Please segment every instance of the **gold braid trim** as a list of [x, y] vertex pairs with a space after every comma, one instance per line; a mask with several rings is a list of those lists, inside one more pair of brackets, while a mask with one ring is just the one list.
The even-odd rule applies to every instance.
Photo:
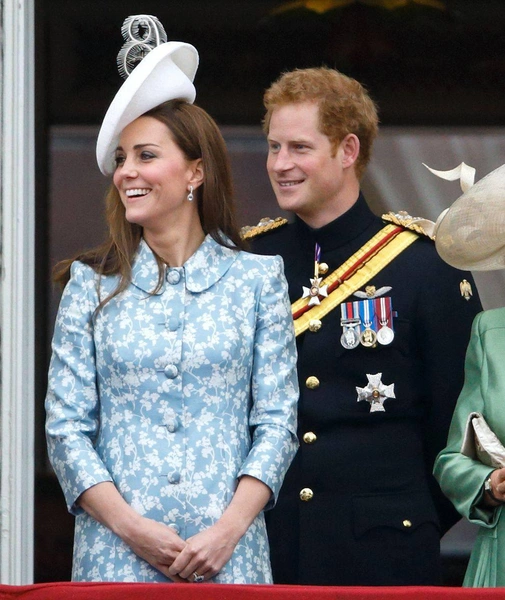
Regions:
[[288, 223], [288, 220], [282, 217], [278, 217], [274, 219], [268, 218], [270, 217], [266, 217], [261, 219], [259, 223], [255, 226], [246, 226], [242, 227], [240, 231], [240, 235], [243, 240], [253, 239], [270, 231], [278, 228]]
[[432, 221], [419, 217], [414, 217], [410, 215], [405, 211], [399, 211], [397, 214], [391, 211], [381, 216], [382, 220], [398, 225], [411, 230], [428, 237], [433, 240], [435, 239], [434, 228], [436, 224]]
[[[315, 306], [294, 320], [295, 334], [297, 336], [306, 331], [312, 319], [321, 319], [329, 313], [357, 290], [361, 288], [403, 251], [418, 238], [418, 234], [405, 230], [397, 235], [361, 266], [346, 280], [340, 280], [343, 274], [351, 268], [382, 238], [391, 232], [394, 226], [388, 225], [371, 239], [342, 265], [334, 271], [323, 281], [321, 285], [330, 284], [339, 280], [340, 285], [326, 297], [322, 299], [319, 305]], [[297, 300], [292, 305], [293, 314], [308, 302], [307, 298]]]

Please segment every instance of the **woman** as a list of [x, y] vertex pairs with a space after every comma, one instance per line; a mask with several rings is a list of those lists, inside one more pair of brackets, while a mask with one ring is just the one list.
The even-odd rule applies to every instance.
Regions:
[[[495, 468], [481, 462], [463, 447], [469, 415], [474, 412], [481, 413], [496, 436], [505, 444], [505, 372], [503, 368], [505, 353], [505, 308], [481, 312], [475, 319], [465, 365], [465, 382], [454, 413], [446, 447], [439, 455], [435, 464], [434, 473], [444, 492], [463, 516], [480, 526], [468, 566], [463, 585], [469, 587], [490, 587], [505, 586], [505, 519], [502, 506], [505, 502], [505, 468]], [[505, 211], [503, 205], [505, 182], [505, 164], [474, 185], [454, 203], [438, 225], [436, 246], [442, 258], [457, 268], [472, 270], [488, 270], [505, 268]]]
[[[46, 405], [49, 456], [63, 489], [69, 509], [76, 517], [72, 580], [101, 581], [269, 583], [271, 577], [263, 509], [272, 506], [296, 448], [296, 360], [292, 322], [281, 260], [277, 257], [261, 257], [241, 251], [232, 204], [230, 170], [224, 142], [214, 121], [201, 109], [177, 97], [166, 72], [178, 57], [173, 51], [169, 62], [162, 48], [156, 78], [164, 87], [167, 101], [136, 116], [124, 117], [132, 103], [151, 104], [150, 79], [131, 92], [132, 101], [112, 104], [101, 131], [97, 153], [101, 170], [108, 173], [111, 158], [105, 149], [114, 148], [113, 184], [107, 198], [108, 239], [103, 245], [59, 266], [56, 279], [66, 283], [56, 323]], [[133, 71], [142, 79], [143, 62]]]

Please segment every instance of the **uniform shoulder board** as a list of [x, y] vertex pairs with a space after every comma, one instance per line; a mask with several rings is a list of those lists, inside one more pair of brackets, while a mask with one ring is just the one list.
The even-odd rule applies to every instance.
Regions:
[[433, 240], [435, 239], [435, 224], [433, 221], [419, 217], [414, 217], [410, 215], [405, 211], [394, 212], [393, 211], [383, 214], [381, 218], [385, 221], [398, 225], [415, 232], [428, 237]]
[[262, 235], [268, 232], [283, 226], [288, 223], [287, 219], [282, 217], [278, 217], [274, 219], [268, 218], [270, 217], [266, 217], [261, 219], [257, 225], [253, 226], [245, 226], [241, 228], [240, 233], [242, 240], [248, 240], [253, 239]]

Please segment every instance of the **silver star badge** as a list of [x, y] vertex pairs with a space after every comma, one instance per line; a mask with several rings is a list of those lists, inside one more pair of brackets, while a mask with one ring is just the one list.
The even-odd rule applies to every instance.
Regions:
[[320, 300], [319, 296], [326, 297], [328, 296], [328, 285], [321, 286], [322, 281], [323, 277], [315, 277], [310, 279], [311, 287], [302, 286], [303, 290], [302, 298], [310, 297], [308, 304], [309, 306], [314, 305], [320, 305]]
[[366, 401], [370, 403], [370, 412], [386, 411], [382, 403], [388, 398], [396, 398], [394, 392], [394, 384], [384, 385], [381, 380], [382, 373], [378, 373], [373, 375], [367, 374], [368, 384], [365, 388], [355, 387], [358, 394], [357, 402]]

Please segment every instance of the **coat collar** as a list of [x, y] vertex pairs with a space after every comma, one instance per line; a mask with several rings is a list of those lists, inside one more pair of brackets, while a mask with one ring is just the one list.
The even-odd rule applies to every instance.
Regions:
[[318, 229], [314, 229], [308, 226], [303, 220], [298, 217], [295, 218], [296, 235], [300, 243], [308, 247], [313, 248], [315, 242], [319, 243], [322, 248], [326, 251], [330, 251], [336, 249], [345, 245], [360, 235], [364, 230], [368, 228], [373, 221], [377, 219], [368, 206], [361, 192], [356, 202], [352, 205], [350, 209], [333, 221]]
[[[209, 288], [222, 278], [237, 258], [238, 252], [220, 245], [208, 234], [201, 245], [182, 267], [166, 267], [165, 272], [177, 271], [185, 277], [187, 289], [191, 292], [201, 292]], [[145, 292], [150, 293], [155, 289], [158, 282], [158, 264], [153, 252], [143, 238], [140, 243], [132, 265], [132, 284]], [[166, 281], [164, 276], [163, 284], [156, 294], [163, 294]]]

